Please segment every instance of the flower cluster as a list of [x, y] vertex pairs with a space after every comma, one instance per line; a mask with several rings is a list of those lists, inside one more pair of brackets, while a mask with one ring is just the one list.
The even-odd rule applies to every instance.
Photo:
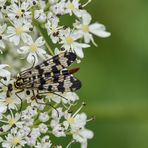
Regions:
[[[79, 0], [0, 0], [0, 58], [1, 56], [0, 62], [4, 63], [6, 64], [0, 64], [0, 147], [9, 148], [18, 148], [28, 146], [38, 148], [46, 148], [55, 147], [60, 148], [63, 146], [52, 141], [53, 138], [66, 137], [71, 137], [71, 141], [67, 144], [67, 148], [73, 143], [78, 142], [80, 143], [82, 148], [87, 148], [87, 139], [91, 139], [93, 136], [93, 132], [87, 129], [86, 126], [87, 122], [94, 118], [88, 118], [85, 113], [80, 113], [81, 109], [86, 105], [83, 102], [77, 110], [76, 107], [79, 98], [76, 93], [72, 92], [58, 93], [55, 94], [51, 93], [47, 93], [42, 95], [38, 102], [32, 98], [33, 92], [29, 90], [20, 91], [13, 85], [16, 80], [13, 75], [26, 68], [28, 63], [31, 67], [33, 63], [35, 65], [42, 61], [47, 59], [58, 53], [67, 51], [74, 52], [77, 56], [77, 62], [84, 57], [83, 49], [88, 48], [93, 44], [93, 45], [97, 46], [93, 37], [94, 35], [105, 38], [110, 36], [110, 33], [106, 31], [106, 29], [104, 25], [97, 22], [92, 23], [92, 17], [84, 8], [90, 1], [82, 4]], [[76, 20], [71, 24], [63, 20], [68, 17], [72, 17]], [[9, 71], [5, 69], [9, 67]]]

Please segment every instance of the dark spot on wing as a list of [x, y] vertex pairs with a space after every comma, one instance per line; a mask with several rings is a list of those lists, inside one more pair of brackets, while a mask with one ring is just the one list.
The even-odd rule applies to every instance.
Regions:
[[59, 83], [58, 87], [57, 85], [58, 91], [63, 93], [65, 90], [63, 83], [64, 82], [59, 82]]
[[44, 71], [44, 69], [38, 69], [39, 74], [42, 75]]
[[44, 88], [42, 84], [40, 85], [39, 85], [38, 89], [41, 90], [45, 89]]
[[58, 71], [58, 70], [56, 66], [57, 65], [53, 66], [52, 67], [52, 71], [54, 72]]
[[44, 78], [41, 78], [40, 81], [41, 84], [45, 84], [46, 82]]
[[50, 84], [48, 87], [48, 91], [52, 91], [52, 86]]
[[43, 75], [45, 75], [45, 77], [51, 77], [51, 73], [49, 72], [47, 72]]

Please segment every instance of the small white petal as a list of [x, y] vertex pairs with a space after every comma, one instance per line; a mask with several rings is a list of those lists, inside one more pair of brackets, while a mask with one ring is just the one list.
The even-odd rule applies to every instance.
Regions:
[[90, 14], [88, 12], [84, 12], [82, 15], [83, 24], [85, 25], [89, 25], [91, 21], [91, 19], [92, 19]]
[[26, 54], [29, 50], [29, 46], [24, 46], [19, 49], [16, 51], [20, 54]]
[[83, 58], [84, 58], [84, 54], [82, 48], [75, 48], [75, 51], [78, 57]]
[[0, 105], [0, 114], [5, 112], [7, 110], [7, 106], [5, 105]]
[[35, 42], [38, 46], [43, 46], [45, 42], [43, 39], [43, 37], [39, 37]]
[[89, 26], [90, 32], [96, 35], [97, 36], [105, 38], [106, 37], [108, 37], [112, 34], [108, 32], [107, 33], [105, 26], [101, 24], [97, 23], [95, 23]]

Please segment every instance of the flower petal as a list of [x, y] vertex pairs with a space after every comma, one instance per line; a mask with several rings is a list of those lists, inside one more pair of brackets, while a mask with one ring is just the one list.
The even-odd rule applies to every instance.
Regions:
[[96, 35], [97, 36], [105, 38], [106, 37], [108, 37], [112, 34], [108, 32], [107, 33], [105, 26], [101, 24], [97, 23], [95, 23], [89, 26], [90, 32]]

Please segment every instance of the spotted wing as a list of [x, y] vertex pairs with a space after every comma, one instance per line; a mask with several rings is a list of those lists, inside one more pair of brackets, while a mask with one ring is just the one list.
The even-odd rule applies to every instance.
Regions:
[[50, 80], [48, 81], [44, 84], [37, 85], [37, 89], [41, 91], [57, 92], [73, 92], [81, 88], [81, 82], [72, 75], [70, 75], [64, 76], [62, 75], [53, 83], [52, 84]]
[[57, 71], [53, 73], [54, 72], [47, 72], [41, 75], [36, 75], [35, 77], [35, 75], [29, 78], [24, 79], [23, 88], [33, 88], [35, 84], [36, 85], [40, 85], [38, 84], [42, 85], [48, 83], [55, 83], [59, 80], [63, 80], [64, 78], [65, 77], [71, 74], [70, 73], [68, 70], [69, 69], [62, 69], [61, 71]]
[[26, 70], [20, 73], [20, 77], [25, 80], [26, 79], [30, 81], [29, 79], [35, 78], [34, 79], [39, 76], [40, 77], [44, 77], [41, 75], [47, 74], [52, 72], [53, 73], [58, 72], [56, 71], [60, 71], [65, 68], [66, 68], [72, 64], [76, 59], [76, 54], [75, 54], [71, 52], [63, 52], [59, 54], [54, 56], [51, 58], [41, 63], [33, 68]]
[[42, 83], [33, 83], [31, 84], [30, 82], [27, 86], [26, 84], [26, 87], [29, 88], [36, 90], [42, 91], [57, 92], [73, 92], [81, 88], [81, 82], [77, 79], [71, 74], [67, 75], [62, 75], [62, 74], [56, 77], [53, 78], [55, 79], [50, 79], [46, 81], [45, 82], [42, 78]]

